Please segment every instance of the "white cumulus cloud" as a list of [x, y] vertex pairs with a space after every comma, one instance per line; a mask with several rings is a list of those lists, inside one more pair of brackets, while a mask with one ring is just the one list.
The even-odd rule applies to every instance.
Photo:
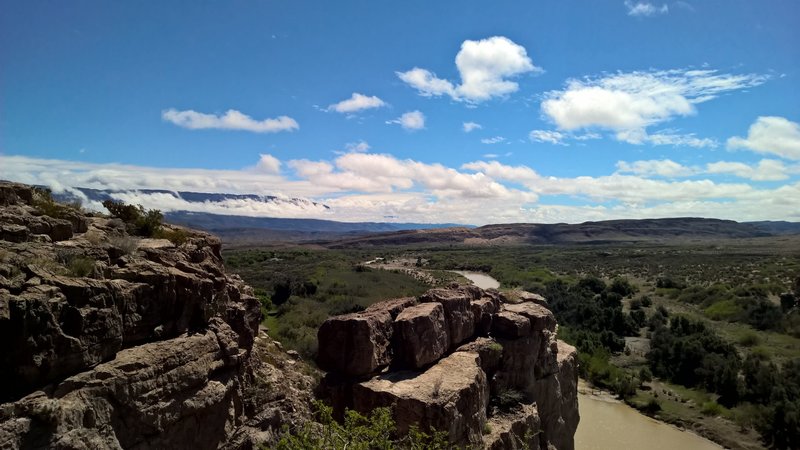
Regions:
[[448, 80], [439, 78], [431, 71], [417, 67], [405, 72], [396, 72], [400, 79], [417, 90], [424, 96], [436, 96], [447, 95], [455, 100], [477, 103], [516, 92], [519, 88], [517, 83], [508, 79], [522, 74], [542, 70], [534, 65], [525, 48], [502, 36], [496, 36], [476, 41], [470, 40], [464, 41], [456, 57], [456, 65], [462, 82], [457, 85]]
[[260, 120], [256, 120], [236, 110], [231, 109], [222, 115], [209, 114], [188, 110], [180, 111], [173, 108], [162, 111], [162, 119], [184, 128], [193, 129], [213, 129], [240, 130], [261, 133], [271, 133], [285, 131], [292, 131], [300, 128], [298, 124], [292, 117], [282, 116]]
[[413, 111], [402, 114], [400, 117], [386, 122], [388, 124], [397, 124], [401, 125], [404, 129], [413, 131], [423, 129], [425, 128], [425, 117], [423, 113], [417, 110]]
[[281, 161], [277, 158], [269, 154], [260, 154], [259, 162], [255, 165], [257, 170], [265, 173], [274, 174], [279, 174], [281, 169]]
[[769, 116], [761, 116], [749, 127], [747, 138], [737, 137], [728, 138], [727, 145], [728, 149], [746, 149], [761, 153], [773, 154], [787, 159], [800, 160], [800, 124], [791, 121], [783, 117]]
[[353, 93], [350, 98], [331, 105], [327, 109], [330, 111], [335, 111], [341, 113], [351, 114], [363, 110], [377, 108], [385, 106], [386, 104], [383, 100], [376, 96], [369, 96], [358, 93]]
[[706, 173], [713, 174], [731, 174], [741, 178], [744, 178], [756, 181], [776, 181], [788, 179], [791, 173], [797, 173], [797, 167], [788, 167], [778, 160], [768, 159], [762, 159], [755, 167], [741, 162], [733, 162], [721, 161], [707, 164]]
[[559, 130], [573, 130], [599, 128], [614, 131], [618, 140], [637, 144], [642, 143], [700, 146], [712, 146], [716, 143], [709, 139], [697, 138], [693, 135], [682, 135], [674, 133], [649, 135], [647, 131], [648, 127], [669, 121], [676, 117], [696, 115], [696, 105], [713, 99], [722, 94], [761, 85], [768, 77], [755, 74], [734, 75], [718, 73], [712, 70], [639, 71], [568, 80], [564, 89], [547, 92], [540, 108], [544, 115], [555, 123]]
[[[116, 164], [104, 164], [0, 155], [0, 178], [49, 186], [58, 191], [71, 190], [76, 186], [98, 189], [126, 190], [116, 198], [151, 208], [166, 210], [184, 209], [222, 214], [269, 217], [304, 217], [351, 221], [391, 221], [455, 223], [566, 222], [627, 218], [692, 216], [727, 218], [737, 220], [800, 220], [796, 206], [800, 193], [799, 168], [776, 160], [763, 160], [756, 164], [720, 161], [702, 167], [688, 166], [669, 160], [618, 162], [616, 174], [597, 176], [558, 177], [539, 173], [527, 165], [506, 165], [494, 160], [472, 162], [456, 167], [399, 158], [392, 155], [351, 152], [330, 161], [299, 159], [282, 162], [269, 155], [261, 155], [254, 166], [233, 170], [152, 167]], [[180, 191], [274, 195], [287, 201], [265, 203], [259, 200], [233, 199], [217, 202], [189, 203], [168, 192], [142, 193], [141, 189]], [[735, 176], [740, 178], [778, 182], [767, 184], [722, 182], [698, 177], [706, 174]], [[84, 206], [102, 208], [97, 202], [86, 202]], [[675, 180], [685, 174], [693, 179]]]
[[624, 3], [628, 11], [628, 15], [632, 16], [647, 17], [651, 17], [657, 15], [669, 13], [669, 8], [667, 4], [663, 4], [660, 6], [656, 6], [655, 4], [647, 2], [634, 2], [627, 0]]

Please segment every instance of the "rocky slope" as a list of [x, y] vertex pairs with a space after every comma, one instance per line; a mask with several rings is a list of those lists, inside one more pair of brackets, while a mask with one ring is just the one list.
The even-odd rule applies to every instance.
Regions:
[[218, 239], [203, 233], [172, 229], [180, 238], [179, 246], [165, 239], [146, 239], [129, 236], [121, 220], [86, 216], [79, 211], [53, 203], [45, 193], [24, 185], [0, 182], [0, 343], [0, 439], [0, 448], [22, 449], [33, 448], [252, 448], [257, 442], [270, 442], [282, 425], [302, 422], [307, 418], [313, 380], [295, 368], [296, 363], [258, 328], [261, 317], [259, 302], [238, 277], [224, 273]]
[[[220, 241], [211, 235], [166, 225], [163, 234], [172, 240], [131, 237], [124, 222], [51, 202], [48, 194], [24, 185], [0, 181], [0, 355], [0, 449], [58, 448], [63, 449], [145, 448], [246, 449], [275, 444], [283, 427], [295, 429], [312, 418], [310, 407], [315, 385], [313, 370], [259, 330], [260, 304], [239, 278], [223, 271]], [[454, 286], [450, 289], [432, 289], [419, 298], [404, 298], [379, 303], [362, 312], [330, 319], [320, 329], [319, 365], [330, 372], [318, 392], [323, 392], [339, 413], [350, 407], [365, 413], [376, 407], [392, 406], [401, 433], [413, 425], [446, 431], [452, 443], [496, 449], [536, 448], [571, 449], [577, 418], [575, 350], [555, 339], [556, 322], [541, 298], [533, 295], [514, 305], [496, 291]]]
[[338, 415], [348, 408], [365, 413], [376, 407], [391, 407], [400, 433], [407, 431], [412, 425], [446, 431], [451, 442], [462, 446], [502, 449], [533, 448], [566, 450], [574, 448], [573, 437], [579, 421], [577, 398], [577, 354], [574, 348], [556, 339], [556, 321], [542, 298], [534, 295], [522, 296], [521, 303], [510, 303], [500, 292], [469, 286], [454, 286], [449, 289], [432, 289], [418, 298], [404, 298], [378, 303], [362, 312], [330, 318], [320, 327], [318, 365], [328, 372], [321, 387]]

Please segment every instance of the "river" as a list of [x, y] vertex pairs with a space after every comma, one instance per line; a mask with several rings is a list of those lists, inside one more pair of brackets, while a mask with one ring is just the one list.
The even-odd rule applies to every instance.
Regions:
[[[681, 430], [671, 425], [655, 420], [616, 400], [607, 395], [595, 395], [584, 393], [588, 391], [582, 380], [579, 392], [579, 402], [580, 422], [575, 437], [575, 450], [636, 449], [659, 450], [679, 449], [684, 450], [717, 450], [723, 447], [690, 432]], [[472, 281], [475, 285], [484, 289], [500, 287], [500, 282], [483, 273], [462, 271], [453, 271]]]

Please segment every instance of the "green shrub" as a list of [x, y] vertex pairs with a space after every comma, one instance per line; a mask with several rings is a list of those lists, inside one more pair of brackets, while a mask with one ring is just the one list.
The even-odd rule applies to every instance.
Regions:
[[749, 331], [742, 335], [739, 339], [739, 344], [746, 347], [752, 347], [757, 345], [761, 342], [757, 334], [751, 331]]
[[702, 404], [701, 413], [708, 416], [718, 416], [722, 414], [725, 409], [715, 401], [709, 401]]
[[75, 277], [88, 277], [93, 273], [95, 261], [91, 259], [83, 257], [77, 257], [72, 259], [68, 262], [67, 267], [69, 274]]
[[77, 211], [81, 211], [81, 203], [78, 201], [74, 201], [66, 204], [57, 202], [53, 199], [50, 190], [39, 188], [33, 188], [32, 204], [40, 214], [56, 218], [63, 218], [68, 215], [67, 213], [72, 210]]
[[662, 410], [661, 405], [659, 401], [655, 398], [650, 398], [650, 399], [645, 405], [643, 408], [644, 411], [649, 414], [654, 414]]
[[141, 236], [151, 237], [160, 230], [163, 219], [163, 214], [158, 210], [146, 210], [140, 205], [131, 205], [108, 199], [101, 204], [115, 217], [120, 219], [125, 223], [129, 233]]
[[162, 227], [156, 230], [153, 234], [153, 237], [160, 239], [166, 239], [173, 243], [176, 246], [180, 247], [188, 241], [189, 235], [185, 230], [179, 228], [171, 229], [166, 229]]
[[277, 450], [315, 450], [320, 449], [343, 450], [388, 450], [392, 449], [435, 450], [447, 450], [455, 447], [449, 444], [446, 432], [433, 432], [429, 434], [419, 430], [415, 425], [410, 428], [407, 436], [399, 438], [390, 408], [375, 408], [367, 417], [351, 410], [345, 410], [343, 424], [333, 420], [333, 409], [318, 401], [315, 404], [317, 424], [307, 423], [302, 427], [292, 430], [285, 427], [281, 438], [277, 445]]
[[743, 313], [743, 309], [739, 306], [735, 300], [723, 300], [712, 304], [704, 310], [705, 315], [714, 320], [731, 320], [737, 318]]

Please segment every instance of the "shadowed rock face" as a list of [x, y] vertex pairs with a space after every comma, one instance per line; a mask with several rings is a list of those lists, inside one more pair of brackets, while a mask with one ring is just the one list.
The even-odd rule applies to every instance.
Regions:
[[[577, 403], [577, 351], [555, 338], [556, 324], [553, 314], [545, 307], [546, 301], [537, 295], [522, 296], [523, 302], [511, 305], [498, 291], [484, 291], [473, 286], [453, 287], [449, 289], [433, 289], [420, 296], [418, 305], [406, 299], [377, 303], [364, 312], [331, 318], [321, 327], [319, 359], [331, 370], [322, 383], [336, 412], [350, 407], [364, 414], [377, 407], [391, 406], [400, 433], [406, 432], [412, 425], [446, 431], [452, 443], [462, 446], [482, 446], [493, 449], [544, 448], [567, 450], [574, 448], [573, 437], [579, 421]], [[490, 407], [490, 397], [507, 395], [515, 391], [524, 402], [506, 410]], [[381, 365], [363, 365], [357, 375], [347, 371], [354, 349], [359, 349], [358, 360], [381, 360]], [[358, 332], [347, 336], [347, 330], [356, 330], [383, 311], [381, 325], [371, 333]], [[389, 343], [376, 348], [374, 335], [379, 335]], [[390, 335], [384, 322], [387, 316], [393, 317]], [[482, 435], [488, 421], [491, 434]]]
[[[272, 368], [259, 361], [257, 344], [269, 338], [257, 336], [261, 315], [258, 301], [238, 277], [224, 274], [218, 238], [184, 229], [188, 239], [179, 247], [166, 240], [128, 237], [120, 220], [86, 216], [74, 209], [44, 205], [59, 218], [47, 216], [37, 202], [37, 192], [25, 185], [0, 182], [0, 343], [0, 402], [0, 442], [0, 448], [219, 448], [235, 441], [239, 447], [253, 446], [253, 430], [276, 428], [295, 419], [266, 391], [254, 392], [254, 377], [272, 378]], [[300, 383], [310, 391], [310, 380], [293, 377], [288, 369], [282, 379], [287, 390]]]

